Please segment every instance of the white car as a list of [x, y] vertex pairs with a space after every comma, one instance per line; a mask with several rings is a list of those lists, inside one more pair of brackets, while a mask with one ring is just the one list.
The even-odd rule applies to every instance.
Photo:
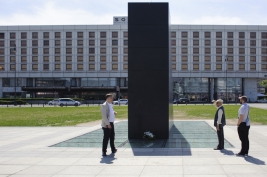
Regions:
[[128, 105], [128, 99], [120, 99], [117, 101], [113, 101], [114, 106], [115, 105], [122, 104]]
[[54, 100], [48, 102], [48, 105], [57, 105], [58, 103], [58, 99], [54, 99]]
[[267, 103], [267, 100], [261, 99], [263, 100], [258, 100], [259, 103]]
[[70, 98], [59, 98], [58, 101], [58, 105], [62, 107], [63, 106], [79, 106], [82, 104], [78, 101], [73, 100]]

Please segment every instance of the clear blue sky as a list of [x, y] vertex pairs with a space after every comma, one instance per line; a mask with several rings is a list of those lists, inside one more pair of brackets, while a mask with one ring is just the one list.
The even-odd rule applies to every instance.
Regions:
[[[128, 2], [163, 2], [162, 0], [154, 0], [150, 1], [138, 0], [88, 0], [0, 0], [0, 25], [50, 25], [89, 24], [112, 24], [112, 16], [127, 16], [127, 8]], [[238, 25], [267, 25], [267, 0], [170, 0], [165, 2], [169, 2], [171, 17], [171, 24], [215, 24]]]

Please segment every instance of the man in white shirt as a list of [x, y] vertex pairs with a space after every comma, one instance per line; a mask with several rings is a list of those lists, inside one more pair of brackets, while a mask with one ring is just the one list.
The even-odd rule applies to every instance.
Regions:
[[107, 94], [106, 97], [106, 102], [104, 102], [101, 106], [102, 121], [101, 125], [103, 130], [104, 135], [103, 137], [102, 152], [102, 156], [106, 156], [108, 142], [110, 139], [110, 145], [112, 153], [116, 153], [117, 151], [114, 144], [115, 136], [115, 132], [114, 127], [115, 115], [118, 113], [113, 110], [112, 102], [113, 100], [113, 95], [111, 94]]
[[240, 99], [240, 103], [242, 105], [238, 111], [238, 119], [237, 126], [239, 138], [241, 142], [241, 148], [240, 152], [235, 155], [242, 156], [248, 155], [249, 147], [249, 135], [250, 123], [249, 114], [250, 108], [248, 104], [247, 103], [247, 98], [246, 96], [242, 96], [238, 98]]
[[214, 126], [216, 127], [218, 139], [218, 144], [216, 148], [213, 149], [215, 150], [220, 150], [224, 149], [224, 133], [223, 128], [226, 124], [225, 113], [224, 108], [222, 104], [223, 104], [223, 100], [221, 99], [216, 100], [218, 101], [213, 100], [212, 102], [213, 102], [217, 109], [216, 113], [214, 117]]

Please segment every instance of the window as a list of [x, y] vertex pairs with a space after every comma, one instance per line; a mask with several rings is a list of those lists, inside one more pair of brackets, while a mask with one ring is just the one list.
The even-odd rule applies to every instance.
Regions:
[[211, 62], [211, 57], [209, 56], [205, 56], [205, 62]]
[[32, 56], [32, 62], [38, 62], [38, 56]]
[[193, 40], [193, 45], [195, 46], [199, 46], [199, 40]]
[[83, 64], [77, 64], [77, 70], [83, 70]]
[[239, 40], [239, 46], [245, 46], [245, 40]]
[[0, 41], [0, 47], [4, 47], [4, 41]]
[[66, 54], [72, 54], [72, 48], [66, 48]]
[[89, 48], [89, 54], [95, 54], [95, 48]]
[[36, 71], [37, 69], [38, 71], [38, 64], [32, 64], [32, 70]]
[[38, 48], [32, 48], [32, 54], [38, 54]]
[[43, 34], [43, 38], [49, 38], [49, 32], [44, 32]]
[[205, 70], [211, 70], [211, 65], [209, 64], [205, 64]]
[[256, 62], [256, 56], [250, 56], [250, 62]]
[[89, 32], [89, 38], [95, 38], [95, 32]]
[[233, 40], [228, 40], [227, 43], [228, 46], [233, 46]]
[[222, 46], [222, 40], [216, 40], [216, 46]]
[[118, 38], [118, 32], [112, 32], [112, 38]]
[[124, 56], [123, 59], [124, 62], [128, 62], [128, 56]]
[[66, 32], [66, 38], [72, 38], [72, 32]]
[[27, 33], [26, 32], [22, 32], [21, 35], [21, 39], [27, 39]]
[[193, 56], [193, 62], [199, 62], [199, 56]]
[[256, 38], [256, 32], [250, 32], [250, 38]]
[[188, 33], [186, 32], [182, 32], [182, 38], [187, 38], [188, 37]]
[[171, 38], [176, 38], [176, 33], [177, 32], [173, 31], [171, 33]]
[[233, 70], [233, 64], [228, 64], [227, 66], [227, 70]]
[[106, 62], [106, 56], [100, 56], [100, 61], [102, 62]]
[[199, 32], [193, 32], [193, 38], [199, 38]]
[[216, 32], [216, 38], [222, 38], [222, 32]]
[[27, 70], [27, 64], [21, 64], [21, 70], [23, 71]]
[[210, 38], [211, 37], [211, 33], [209, 32], [205, 32], [205, 38]]
[[55, 54], [60, 54], [60, 50], [61, 52], [60, 48], [55, 48]]
[[245, 54], [245, 48], [239, 48], [239, 54]]
[[60, 46], [61, 44], [60, 40], [55, 40], [55, 46]]
[[72, 62], [72, 56], [66, 56], [66, 62]]
[[49, 46], [49, 40], [44, 40], [43, 43], [44, 46]]
[[124, 40], [124, 44], [123, 42], [124, 46], [128, 46], [128, 40]]
[[102, 46], [106, 46], [106, 40], [100, 40], [100, 45]]
[[172, 70], [176, 70], [176, 64], [172, 64]]
[[123, 66], [123, 70], [128, 70], [128, 64], [124, 64]]
[[243, 64], [239, 64], [239, 70], [245, 70], [245, 65]]
[[193, 70], [199, 70], [199, 64], [193, 64]]
[[4, 64], [0, 64], [0, 71], [4, 71], [5, 69], [5, 68]]
[[267, 56], [262, 56], [261, 61], [263, 62], [267, 62]]
[[38, 39], [38, 32], [32, 32], [32, 38], [34, 39]]
[[72, 64], [66, 64], [66, 70], [72, 70]]
[[13, 63], [11, 62], [16, 62], [16, 57], [12, 57], [14, 56], [10, 57], [10, 62]]
[[222, 64], [216, 64], [216, 70], [222, 70]]
[[32, 46], [38, 46], [38, 40], [32, 40]]
[[182, 46], [187, 46], [188, 45], [188, 41], [186, 40], [182, 40]]
[[239, 32], [239, 38], [245, 38], [245, 32]]
[[210, 46], [211, 45], [211, 41], [209, 40], [205, 40], [205, 46]]
[[112, 54], [118, 54], [118, 48], [112, 48]]
[[77, 51], [78, 54], [83, 54], [83, 48], [78, 48]]
[[267, 48], [262, 48], [262, 54], [267, 54]]
[[61, 37], [61, 33], [59, 32], [55, 32], [55, 38], [60, 38]]
[[22, 56], [21, 58], [21, 62], [27, 62], [27, 57], [26, 56]]
[[172, 56], [172, 62], [176, 62], [176, 56]]
[[112, 46], [118, 46], [118, 40], [112, 40]]
[[227, 32], [227, 37], [229, 38], [233, 38], [233, 32]]
[[181, 66], [182, 70], [188, 70], [188, 65], [186, 64], [182, 64], [182, 68]]
[[10, 39], [15, 39], [16, 37], [16, 33], [10, 33]]
[[43, 62], [49, 62], [49, 56], [44, 56], [43, 58]]
[[5, 62], [4, 56], [0, 56], [0, 62]]
[[199, 48], [193, 48], [193, 53], [195, 54], [199, 54]]
[[261, 65], [262, 70], [267, 70], [267, 64], [263, 64], [265, 65]]
[[95, 61], [95, 57], [93, 56], [89, 56], [89, 62], [94, 62]]
[[250, 54], [256, 54], [256, 48], [250, 48]]
[[250, 70], [254, 70], [255, 72], [256, 68], [256, 64], [250, 64]]
[[266, 39], [267, 39], [267, 32], [262, 32], [261, 34], [261, 38]]
[[267, 40], [262, 40], [261, 43], [262, 46], [267, 46]]
[[89, 46], [94, 46], [95, 44], [95, 40], [89, 40]]
[[216, 48], [216, 54], [222, 54], [222, 48]]
[[61, 69], [60, 64], [55, 64], [55, 70], [60, 70]]
[[21, 54], [27, 54], [27, 48], [21, 48]]
[[112, 64], [112, 70], [118, 70], [118, 64]]
[[43, 64], [43, 70], [49, 70], [49, 64]]
[[222, 56], [216, 56], [216, 62], [222, 62]]
[[78, 46], [83, 46], [83, 40], [78, 40], [77, 43]]
[[102, 54], [106, 54], [106, 48], [100, 48], [100, 53]]
[[171, 44], [172, 46], [176, 46], [176, 40], [171, 40]]
[[15, 70], [16, 69], [15, 64], [11, 64], [10, 66], [10, 70]]
[[55, 62], [60, 62], [61, 60], [60, 56], [55, 56]]
[[118, 56], [112, 56], [112, 62], [118, 62]]
[[83, 38], [83, 32], [77, 32], [77, 38]]
[[245, 62], [245, 57], [243, 56], [239, 56], [239, 62]]
[[106, 70], [106, 64], [100, 64], [100, 70]]
[[128, 32], [123, 32], [123, 36], [124, 38], [128, 38]]
[[233, 54], [233, 48], [227, 48], [227, 53], [229, 54]]
[[21, 42], [21, 46], [24, 46], [22, 47], [27, 46], [27, 41], [26, 40], [22, 40]]
[[100, 32], [100, 38], [106, 38], [106, 32]]
[[171, 48], [171, 52], [172, 54], [176, 54], [176, 48]]
[[77, 56], [77, 61], [79, 62], [83, 62], [83, 56]]
[[72, 46], [72, 40], [67, 40], [66, 42], [66, 46]]
[[49, 48], [43, 48], [43, 54], [49, 54]]
[[0, 39], [5, 39], [5, 33], [0, 33]]
[[187, 54], [187, 48], [182, 48], [182, 54]]
[[188, 60], [187, 56], [182, 56], [181, 60], [183, 61], [181, 62], [187, 62]]
[[250, 46], [256, 46], [256, 40], [250, 40]]
[[93, 64], [89, 64], [89, 70], [95, 70], [95, 65]]

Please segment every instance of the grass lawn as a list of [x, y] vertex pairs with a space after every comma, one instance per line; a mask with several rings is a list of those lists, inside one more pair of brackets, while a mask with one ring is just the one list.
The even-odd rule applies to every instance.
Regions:
[[[0, 126], [65, 126], [76, 125], [76, 124], [94, 121], [102, 119], [99, 106], [93, 106], [89, 107], [31, 107], [23, 107], [11, 108], [13, 107], [5, 108], [0, 108]], [[213, 119], [216, 109], [213, 105], [180, 105], [178, 106], [174, 105], [174, 119]], [[251, 120], [253, 123], [267, 124], [267, 110], [255, 108], [251, 108], [250, 114]], [[227, 119], [237, 119], [237, 112], [240, 106], [241, 105], [224, 105]], [[116, 118], [120, 119], [127, 119], [128, 115], [128, 106], [114, 106], [114, 110], [118, 112]]]

